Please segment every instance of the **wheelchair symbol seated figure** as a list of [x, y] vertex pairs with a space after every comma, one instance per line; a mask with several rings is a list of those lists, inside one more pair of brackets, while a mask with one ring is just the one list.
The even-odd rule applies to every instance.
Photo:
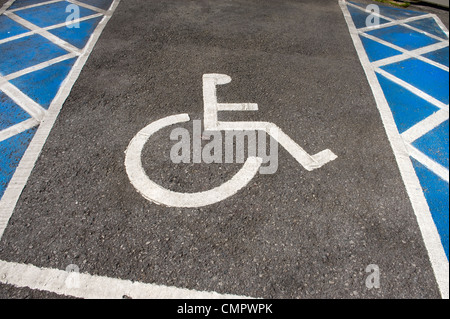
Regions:
[[[242, 167], [230, 180], [211, 190], [195, 193], [187, 193], [175, 192], [162, 187], [149, 179], [143, 168], [141, 156], [144, 147], [150, 137], [160, 130], [170, 126], [190, 121], [189, 114], [178, 114], [155, 121], [144, 128], [132, 139], [126, 151], [125, 158], [125, 165], [128, 176], [132, 184], [142, 196], [148, 200], [157, 204], [172, 207], [183, 207], [190, 208], [208, 206], [224, 200], [234, 195], [251, 181], [260, 169], [263, 162], [263, 158], [256, 156], [248, 156]], [[220, 131], [264, 131], [283, 147], [308, 171], [317, 169], [337, 158], [335, 154], [328, 149], [311, 156], [277, 126], [269, 122], [227, 122], [218, 120], [218, 111], [258, 111], [258, 105], [251, 103], [217, 103], [217, 86], [231, 83], [231, 77], [221, 74], [204, 74], [203, 79], [204, 119], [204, 129], [209, 132]]]

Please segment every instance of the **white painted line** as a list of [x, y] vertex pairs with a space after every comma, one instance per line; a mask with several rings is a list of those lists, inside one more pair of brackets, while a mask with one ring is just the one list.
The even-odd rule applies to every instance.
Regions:
[[33, 127], [38, 125], [39, 123], [38, 121], [32, 118], [19, 123], [0, 131], [0, 142], [1, 142], [7, 139], [23, 132]]
[[0, 15], [1, 15], [13, 4], [15, 0], [8, 0], [0, 9]]
[[444, 122], [449, 119], [449, 111], [441, 109], [415, 125], [404, 132], [401, 135], [403, 139], [406, 143], [412, 143], [438, 126]]
[[235, 103], [218, 103], [217, 106], [218, 111], [258, 111], [258, 104], [250, 103], [239, 103], [233, 104]]
[[433, 160], [426, 155], [422, 152], [410, 144], [408, 144], [407, 147], [410, 155], [442, 179], [448, 183], [449, 183], [449, 170], [443, 166]]
[[13, 20], [17, 22], [27, 28], [44, 37], [55, 44], [59, 46], [65, 50], [79, 55], [82, 52], [78, 48], [67, 42], [61, 39], [49, 32], [18, 16], [13, 13], [7, 11], [4, 14]]
[[248, 297], [199, 291], [131, 281], [113, 278], [97, 276], [82, 273], [76, 274], [76, 285], [72, 284], [67, 284], [73, 280], [74, 273], [55, 269], [45, 268], [41, 268], [31, 265], [0, 261], [0, 283], [22, 288], [25, 287], [37, 290], [50, 292], [62, 295], [88, 299], [122, 299], [126, 297], [134, 299], [250, 299]]
[[49, 1], [45, 1], [35, 4], [33, 4], [13, 9], [7, 11], [11, 12], [15, 12], [28, 9], [31, 8], [42, 6], [58, 2], [61, 2], [65, 0], [51, 0]]
[[449, 110], [449, 106], [445, 104], [417, 88], [406, 82], [383, 70], [379, 68], [375, 70], [375, 71], [390, 80], [400, 85], [411, 92], [440, 108], [448, 111]]
[[67, 54], [56, 58], [33, 66], [8, 75], [3, 78], [8, 81], [9, 81], [29, 73], [39, 70], [43, 69], [51, 65], [67, 60], [72, 58], [77, 57], [77, 55], [73, 53], [69, 53]]
[[417, 176], [405, 144], [399, 133], [391, 111], [373, 68], [370, 62], [350, 13], [347, 8], [347, 2], [344, 0], [339, 0], [339, 4], [349, 28], [350, 34], [370, 85], [372, 89], [376, 102], [379, 111], [396, 159], [400, 172], [412, 205], [425, 244], [441, 295], [445, 299], [449, 299], [449, 262], [445, 253], [438, 231], [434, 222], [419, 180]]
[[33, 100], [23, 93], [17, 88], [9, 82], [2, 85], [2, 91], [7, 95], [18, 105], [29, 114], [36, 120], [40, 122], [43, 118], [46, 112], [46, 110]]

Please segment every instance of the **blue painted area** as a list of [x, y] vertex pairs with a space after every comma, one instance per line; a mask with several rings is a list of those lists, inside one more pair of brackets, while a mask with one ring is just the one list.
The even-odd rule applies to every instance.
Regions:
[[[40, 27], [46, 27], [62, 23], [65, 23], [72, 11], [67, 10], [68, 5], [74, 5], [70, 2], [64, 1], [54, 3], [30, 8], [15, 12], [15, 14]], [[83, 17], [91, 15], [96, 14], [96, 12], [86, 8], [79, 6], [80, 13], [80, 17]]]
[[6, 75], [46, 61], [68, 53], [68, 52], [39, 35], [33, 35], [4, 43], [0, 45], [0, 51], [2, 54], [0, 60], [0, 75]]
[[90, 38], [91, 35], [103, 17], [98, 17], [84, 21], [79, 24], [79, 28], [71, 28], [63, 27], [51, 30], [49, 31], [55, 35], [67, 42], [75, 46], [80, 49], [84, 48], [84, 47]]
[[396, 45], [404, 49], [408, 50], [412, 50], [416, 49], [433, 44], [437, 43], [438, 41], [425, 35], [421, 33], [400, 25], [396, 25], [391, 27], [373, 30], [366, 33], [378, 38]]
[[37, 129], [36, 127], [35, 127], [10, 138], [1, 142], [0, 143], [0, 198], [2, 197], [21, 159], [27, 148]]
[[[367, 27], [367, 22], [366, 24], [367, 19], [370, 15], [370, 14], [355, 8], [349, 6], [348, 9], [351, 15], [357, 29]], [[388, 22], [390, 22], [384, 19], [380, 19], [380, 24], [383, 24]]]
[[385, 94], [386, 99], [390, 107], [400, 134], [404, 132], [413, 126], [439, 110], [439, 108], [428, 102], [397, 84], [393, 82], [378, 73], [377, 75], [379, 82]]
[[43, 0], [16, 0], [10, 7], [10, 9], [14, 9], [21, 8], [26, 6], [33, 5], [43, 2]]
[[449, 48], [448, 46], [444, 48], [439, 50], [433, 51], [423, 55], [423, 56], [436, 62], [446, 66], [449, 67]]
[[24, 93], [30, 97], [47, 110], [59, 90], [62, 83], [72, 68], [77, 58], [73, 58], [50, 66], [41, 70], [29, 73], [20, 77], [10, 81], [14, 85]]
[[413, 145], [429, 157], [438, 163], [442, 165], [448, 169], [449, 167], [449, 120], [443, 123], [414, 142]]
[[401, 52], [374, 41], [363, 36], [360, 36], [361, 39], [367, 53], [370, 61], [372, 62], [387, 58], [401, 54], [403, 53]]
[[11, 126], [19, 123], [30, 118], [30, 116], [12, 101], [7, 95], [0, 91], [0, 131], [5, 129]]
[[412, 157], [411, 159], [422, 187], [431, 212], [432, 216], [441, 238], [441, 241], [448, 259], [449, 257], [449, 184], [441, 179]]
[[4, 39], [21, 34], [25, 33], [30, 31], [30, 30], [22, 26], [16, 22], [6, 16], [2, 15], [1, 17], [0, 15], [0, 40]]
[[113, 1], [114, 0], [79, 0], [80, 2], [88, 4], [104, 10], [108, 10], [110, 7]]
[[[380, 10], [380, 14], [386, 17], [396, 20], [406, 19], [407, 18], [414, 17], [426, 14], [427, 13], [419, 12], [402, 8], [395, 8], [391, 6], [381, 5], [383, 4], [377, 3], [376, 4]], [[367, 7], [367, 4], [363, 4], [350, 1], [347, 1], [364, 9]]]
[[445, 40], [449, 38], [447, 36], [442, 29], [436, 22], [433, 18], [425, 18], [427, 19], [422, 19], [407, 23], [409, 25], [429, 33], [437, 36]]
[[[400, 135], [437, 112], [439, 107], [417, 95], [409, 90], [376, 72], [377, 77], [393, 116]], [[449, 72], [426, 62], [414, 58], [410, 58], [380, 67], [380, 68], [447, 105], [449, 101]], [[413, 164], [421, 185], [448, 259], [449, 255], [449, 183], [441, 178], [417, 160], [411, 157]], [[417, 32], [409, 27], [418, 29], [447, 41], [448, 37], [434, 18], [424, 17], [403, 25], [399, 25], [371, 30], [368, 34], [409, 51], [441, 42], [423, 33]], [[449, 169], [449, 125], [448, 114], [441, 113], [443, 123], [425, 133], [420, 138], [410, 143], [431, 160]], [[381, 44], [368, 40], [361, 36], [362, 43], [371, 63], [387, 57], [395, 56], [395, 52], [390, 48]], [[419, 17], [426, 13], [390, 7], [376, 4], [380, 7], [380, 14], [395, 21], [411, 17]], [[444, 66], [449, 66], [449, 48], [447, 43], [446, 47], [421, 55]], [[367, 5], [354, 3], [360, 7], [362, 13], [355, 12], [352, 16], [357, 26], [363, 27], [364, 11]], [[353, 11], [356, 9], [348, 6], [349, 10]], [[403, 141], [407, 144], [411, 141]]]
[[381, 68], [406, 82], [411, 84], [422, 91], [430, 95], [440, 101], [446, 104], [449, 104], [449, 72], [443, 70], [427, 63], [413, 58], [385, 66]]

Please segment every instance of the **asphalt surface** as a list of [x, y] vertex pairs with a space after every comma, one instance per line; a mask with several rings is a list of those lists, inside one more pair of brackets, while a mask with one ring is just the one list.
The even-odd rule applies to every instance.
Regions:
[[[420, 232], [377, 108], [337, 1], [236, 0], [218, 1], [189, 1], [183, 0], [155, 1], [123, 0], [104, 31], [59, 115], [0, 243], [0, 259], [59, 269], [75, 264], [85, 273], [198, 290], [266, 298], [439, 298], [439, 292]], [[161, 207], [147, 201], [131, 186], [124, 167], [124, 153], [133, 136], [149, 123], [170, 115], [189, 112], [192, 119], [203, 119], [202, 75], [206, 73], [223, 73], [233, 77], [233, 82], [218, 89], [219, 102], [258, 102], [260, 111], [244, 113], [221, 113], [222, 120], [272, 121], [312, 155], [329, 147], [338, 156], [337, 160], [312, 173], [304, 170], [284, 149], [280, 148], [279, 167], [275, 175], [257, 175], [247, 188], [223, 202], [200, 209], [180, 209]], [[168, 155], [174, 142], [169, 140], [170, 128], [155, 135], [144, 148], [143, 163], [148, 176], [163, 186], [176, 191], [193, 192], [210, 189], [230, 179], [241, 166], [237, 164], [172, 164]], [[0, 285], [0, 298], [23, 298], [56, 297], [50, 294]], [[371, 264], [380, 266], [381, 288], [369, 290], [365, 285], [366, 267]], [[448, 12], [427, 7], [427, 12], [436, 11], [448, 27]], [[192, 130], [192, 123], [182, 126]]]

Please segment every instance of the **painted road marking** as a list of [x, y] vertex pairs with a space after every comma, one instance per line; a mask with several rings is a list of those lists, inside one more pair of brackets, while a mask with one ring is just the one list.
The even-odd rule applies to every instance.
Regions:
[[125, 298], [140, 299], [249, 299], [248, 297], [191, 290], [137, 282], [112, 278], [96, 276], [82, 273], [76, 273], [76, 284], [72, 285], [68, 285], [74, 274], [70, 272], [61, 270], [45, 268], [40, 268], [32, 265], [28, 265], [10, 262], [0, 261], [0, 283], [22, 287], [51, 292], [58, 294], [88, 299], [121, 299]]
[[[187, 207], [191, 208], [208, 206], [224, 200], [234, 195], [249, 183], [260, 169], [263, 162], [262, 157], [249, 156], [241, 169], [230, 180], [215, 188], [207, 191], [196, 193], [185, 192], [187, 193], [174, 192], [161, 187], [149, 179], [142, 165], [142, 151], [150, 137], [163, 128], [190, 120], [189, 114], [181, 114], [164, 118], [150, 124], [139, 132], [131, 141], [126, 151], [125, 165], [128, 176], [132, 184], [144, 198], [154, 203], [171, 207]], [[217, 85], [223, 85], [231, 82], [231, 77], [221, 74], [203, 74], [204, 124], [205, 130], [209, 132], [228, 131], [262, 131], [271, 136], [289, 152], [306, 170], [311, 171], [319, 168], [337, 158], [335, 154], [328, 149], [315, 155], [311, 156], [287, 135], [280, 130], [275, 124], [268, 122], [222, 122], [218, 120], [218, 111], [253, 111], [258, 110], [258, 104], [245, 103], [219, 104], [217, 100]]]
[[[0, 61], [0, 100], [2, 113], [0, 119], [0, 141], [4, 150], [2, 158], [0, 193], [0, 238], [6, 226], [26, 181], [59, 112], [73, 85], [102, 31], [120, 1], [107, 0], [76, 2], [82, 6], [80, 19], [66, 22], [65, 7], [73, 2], [57, 1], [16, 0], [7, 2], [0, 10], [2, 25], [0, 29], [0, 50], [2, 54]], [[67, 28], [65, 26], [80, 22], [80, 28]], [[94, 4], [100, 5], [98, 10], [91, 10]]]
[[[441, 293], [444, 298], [449, 298], [448, 235], [449, 228], [448, 183], [448, 120], [449, 116], [448, 67], [448, 31], [437, 16], [414, 11], [394, 8], [380, 5], [380, 12], [366, 12], [365, 5], [343, 0], [339, 0], [340, 4], [350, 30], [352, 38], [372, 89], [418, 221], [429, 255]], [[363, 23], [372, 14], [380, 18], [380, 26], [368, 27]]]

